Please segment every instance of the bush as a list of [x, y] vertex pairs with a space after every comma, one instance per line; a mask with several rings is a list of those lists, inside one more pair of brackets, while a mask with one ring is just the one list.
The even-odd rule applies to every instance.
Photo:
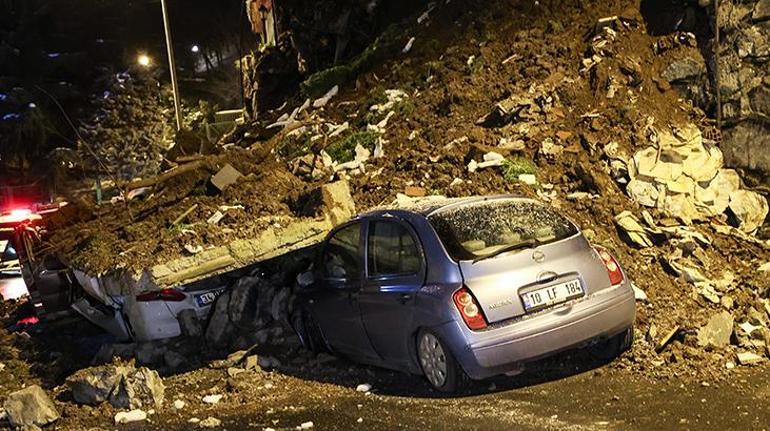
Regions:
[[372, 131], [359, 131], [348, 136], [344, 139], [333, 143], [326, 148], [327, 153], [331, 156], [332, 159], [340, 163], [351, 161], [355, 158], [355, 147], [360, 144], [361, 146], [370, 150], [373, 150], [379, 134]]
[[537, 171], [537, 167], [531, 160], [519, 156], [504, 160], [502, 166], [504, 178], [510, 182], [518, 181], [519, 175], [526, 174], [532, 174], [536, 175]]

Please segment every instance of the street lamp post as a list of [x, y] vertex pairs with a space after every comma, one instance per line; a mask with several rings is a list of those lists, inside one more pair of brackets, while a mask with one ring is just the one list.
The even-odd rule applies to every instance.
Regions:
[[167, 4], [167, 0], [161, 0], [162, 12], [163, 16], [165, 36], [167, 48], [170, 73], [174, 101], [176, 122], [177, 130], [181, 130], [182, 121], [181, 116], [180, 99], [175, 66], [174, 55]]

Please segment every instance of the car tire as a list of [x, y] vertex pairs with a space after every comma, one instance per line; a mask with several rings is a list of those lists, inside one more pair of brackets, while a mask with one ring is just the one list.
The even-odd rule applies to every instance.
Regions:
[[424, 375], [433, 388], [441, 392], [450, 393], [458, 392], [467, 385], [468, 378], [444, 342], [434, 332], [427, 330], [421, 330], [418, 334], [416, 341], [416, 345], [418, 360]]
[[294, 315], [292, 325], [300, 338], [300, 340], [306, 349], [316, 353], [327, 351], [319, 328], [308, 311], [302, 310]]
[[596, 358], [602, 360], [610, 360], [615, 358], [624, 352], [630, 349], [633, 343], [634, 335], [633, 325], [620, 333], [605, 340], [603, 340], [589, 347], [589, 353]]

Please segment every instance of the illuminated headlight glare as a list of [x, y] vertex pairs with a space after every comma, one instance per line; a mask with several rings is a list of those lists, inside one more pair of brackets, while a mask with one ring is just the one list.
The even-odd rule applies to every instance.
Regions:
[[466, 316], [469, 317], [475, 317], [478, 313], [478, 309], [475, 304], [470, 303], [472, 304], [465, 305], [464, 309], [463, 309]]
[[458, 301], [464, 306], [466, 306], [472, 304], [472, 299], [471, 295], [467, 293], [463, 293], [458, 297]]

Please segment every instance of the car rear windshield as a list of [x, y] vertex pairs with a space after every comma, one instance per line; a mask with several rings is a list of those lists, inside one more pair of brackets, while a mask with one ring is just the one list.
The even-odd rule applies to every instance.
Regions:
[[567, 219], [548, 207], [532, 201], [501, 199], [496, 199], [471, 203], [442, 210], [427, 217], [453, 259], [460, 260], [479, 259], [493, 254], [501, 249], [532, 244], [544, 244], [570, 237], [577, 233], [577, 228]]

